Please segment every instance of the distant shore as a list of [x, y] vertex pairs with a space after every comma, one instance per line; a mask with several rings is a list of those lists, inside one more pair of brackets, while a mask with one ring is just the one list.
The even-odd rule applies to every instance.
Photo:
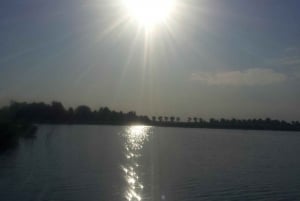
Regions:
[[151, 126], [160, 127], [181, 128], [185, 128], [214, 129], [218, 129], [239, 130], [249, 130], [276, 131], [283, 131], [300, 132], [300, 128], [287, 128], [257, 127], [241, 127], [235, 126], [237, 127], [231, 126], [233, 127], [227, 126], [228, 127], [222, 126], [218, 126], [202, 125], [191, 123], [186, 122], [176, 123], [160, 123], [152, 122], [150, 123], [140, 122], [122, 123], [106, 122], [101, 122], [97, 123], [54, 123], [56, 124], [51, 123], [39, 124], [42, 125], [70, 125], [70, 126], [74, 125], [78, 125], [105, 126], [125, 126], [138, 125]]
[[0, 108], [0, 124], [4, 122], [14, 122], [15, 127], [17, 127], [24, 122], [29, 125], [38, 124], [81, 124], [104, 125], [120, 125], [141, 124], [154, 126], [167, 127], [194, 128], [232, 129], [251, 130], [265, 130], [296, 131], [300, 131], [300, 121], [295, 121], [289, 122], [281, 120], [275, 120], [270, 118], [260, 119], [227, 119], [223, 118], [219, 119], [211, 118], [207, 120], [197, 117], [189, 117], [185, 120], [183, 120], [179, 117], [171, 116], [152, 116], [150, 119], [148, 116], [138, 115], [133, 111], [127, 112], [117, 111], [111, 110], [107, 107], [102, 107], [97, 110], [91, 110], [88, 106], [82, 105], [75, 108], [71, 108], [66, 109], [60, 102], [54, 101], [50, 105], [42, 102], [37, 103], [13, 102], [10, 105]]

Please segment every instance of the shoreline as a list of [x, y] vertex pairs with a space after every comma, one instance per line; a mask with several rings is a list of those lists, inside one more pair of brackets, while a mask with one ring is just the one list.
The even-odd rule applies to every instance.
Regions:
[[138, 122], [134, 122], [132, 123], [39, 123], [36, 125], [54, 125], [77, 126], [132, 126], [139, 125], [148, 126], [152, 126], [166, 128], [181, 128], [185, 129], [186, 128], [205, 129], [209, 129], [226, 130], [234, 130], [253, 131], [283, 131], [296, 132], [300, 132], [300, 129], [282, 129], [262, 128], [245, 128], [225, 127], [217, 127], [203, 126], [191, 125], [187, 125], [190, 123], [186, 123], [182, 122], [183, 125], [173, 124], [169, 123], [163, 124], [150, 123]]

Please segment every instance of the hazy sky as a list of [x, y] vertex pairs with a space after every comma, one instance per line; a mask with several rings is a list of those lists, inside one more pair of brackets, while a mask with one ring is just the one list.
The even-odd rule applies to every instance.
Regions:
[[135, 110], [138, 114], [159, 115], [197, 116], [207, 118], [211, 117], [242, 118], [255, 117], [259, 118], [269, 117], [290, 120], [300, 120], [300, 0], [179, 0], [175, 11], [167, 23], [156, 26], [151, 33], [141, 30], [136, 22], [126, 20], [126, 13], [119, 0], [2, 0], [0, 4], [0, 105], [8, 104], [10, 100], [25, 101], [61, 101], [65, 106], [90, 105], [94, 110], [102, 106], [108, 106], [113, 109], [126, 111]]

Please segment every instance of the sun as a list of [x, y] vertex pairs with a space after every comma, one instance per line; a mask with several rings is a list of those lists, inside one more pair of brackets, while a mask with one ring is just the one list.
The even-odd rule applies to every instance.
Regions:
[[146, 28], [150, 28], [156, 25], [161, 24], [166, 22], [171, 15], [174, 10], [175, 6], [175, 0], [123, 0], [123, 3], [130, 17], [141, 25]]

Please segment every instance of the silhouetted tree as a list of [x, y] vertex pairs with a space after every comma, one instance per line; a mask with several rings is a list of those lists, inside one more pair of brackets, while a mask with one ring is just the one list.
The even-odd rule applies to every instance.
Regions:
[[201, 118], [199, 118], [199, 123], [204, 123], [204, 120]]
[[55, 123], [59, 123], [65, 120], [66, 118], [66, 113], [65, 109], [61, 103], [59, 102], [53, 101], [51, 105], [51, 118], [55, 120], [54, 124]]
[[171, 116], [170, 119], [171, 122], [173, 123], [175, 119], [175, 117]]
[[159, 122], [162, 122], [163, 118], [164, 117], [160, 116], [158, 118]]
[[70, 107], [67, 112], [66, 122], [71, 123], [73, 122], [74, 118], [74, 111], [72, 107]]
[[176, 121], [179, 122], [180, 122], [180, 117], [176, 117]]
[[6, 123], [11, 121], [12, 117], [11, 115], [12, 115], [10, 111], [9, 107], [6, 106], [0, 109], [0, 123]]
[[166, 115], [164, 118], [165, 122], [168, 122], [168, 118], [169, 119]]
[[81, 122], [85, 123], [90, 121], [92, 118], [92, 114], [91, 110], [88, 106], [80, 105], [82, 106], [78, 106], [75, 110], [74, 115], [75, 113], [75, 118], [76, 122]]
[[155, 122], [156, 122], [156, 117], [154, 116], [152, 116], [152, 121]]
[[196, 124], [198, 120], [198, 119], [199, 118], [195, 117], [193, 119]]

